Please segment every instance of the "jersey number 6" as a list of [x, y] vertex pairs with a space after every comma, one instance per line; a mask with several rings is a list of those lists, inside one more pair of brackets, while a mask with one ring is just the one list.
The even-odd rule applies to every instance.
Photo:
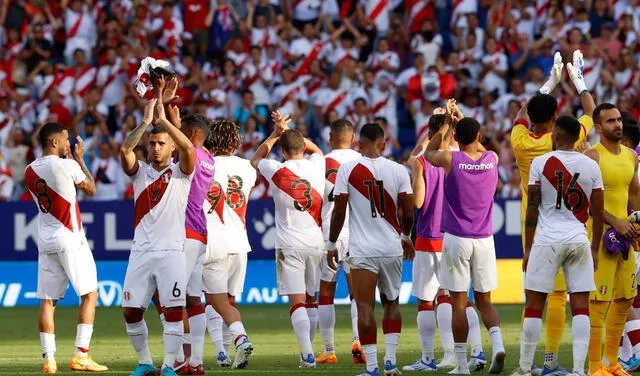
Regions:
[[[584, 194], [581, 190], [575, 187], [577, 180], [581, 173], [576, 173], [571, 176], [571, 179], [565, 191], [563, 193], [564, 186], [565, 171], [556, 170], [555, 173], [557, 180], [557, 196], [555, 208], [560, 210], [563, 202], [568, 210], [575, 211], [581, 208], [585, 199]], [[574, 195], [577, 197], [577, 201], [573, 206], [570, 201], [572, 195]]]

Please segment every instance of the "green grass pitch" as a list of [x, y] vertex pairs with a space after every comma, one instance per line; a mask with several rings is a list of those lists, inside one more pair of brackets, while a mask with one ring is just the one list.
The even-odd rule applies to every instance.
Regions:
[[[255, 350], [246, 370], [219, 369], [215, 365], [215, 350], [207, 334], [205, 353], [205, 366], [207, 374], [244, 375], [304, 375], [357, 375], [363, 371], [363, 365], [352, 365], [350, 356], [351, 330], [348, 306], [337, 306], [336, 345], [339, 365], [320, 365], [314, 370], [299, 370], [297, 356], [298, 346], [290, 324], [287, 305], [248, 305], [239, 307]], [[42, 361], [38, 332], [36, 307], [0, 308], [0, 375], [40, 375]], [[106, 375], [128, 375], [136, 365], [136, 356], [127, 338], [120, 308], [97, 308], [95, 327], [91, 347], [91, 353], [94, 359], [110, 368]], [[60, 375], [80, 374], [67, 371], [75, 337], [75, 307], [59, 307], [56, 313], [57, 358]], [[503, 336], [507, 353], [507, 365], [503, 374], [509, 374], [518, 364], [520, 324], [522, 305], [500, 305], [499, 309]], [[397, 360], [399, 367], [412, 363], [421, 356], [416, 324], [416, 305], [402, 306], [403, 326]], [[157, 364], [162, 360], [161, 325], [154, 310], [150, 310], [146, 316], [150, 332], [150, 346]], [[568, 369], [571, 365], [570, 322], [567, 322], [560, 353], [560, 363]], [[491, 349], [487, 332], [483, 327], [484, 350], [490, 357]], [[379, 326], [379, 359], [382, 360], [384, 350], [382, 333]], [[539, 343], [535, 364], [541, 364], [543, 355], [543, 343]], [[317, 354], [321, 347], [320, 333], [315, 336], [314, 349]], [[436, 357], [441, 358], [440, 339], [436, 337]], [[444, 370], [429, 374], [444, 375]], [[378, 305], [377, 312], [379, 317], [382, 308]], [[403, 372], [407, 376], [413, 373]]]

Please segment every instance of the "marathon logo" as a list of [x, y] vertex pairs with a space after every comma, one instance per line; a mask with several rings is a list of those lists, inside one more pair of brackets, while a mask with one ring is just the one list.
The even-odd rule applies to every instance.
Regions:
[[459, 163], [458, 165], [458, 169], [463, 170], [472, 170], [476, 171], [481, 170], [490, 170], [494, 168], [494, 163], [492, 162], [490, 163], [482, 163], [478, 164], [464, 163]]
[[200, 165], [204, 168], [208, 170], [214, 170], [214, 165], [211, 164], [205, 161], [200, 161]]

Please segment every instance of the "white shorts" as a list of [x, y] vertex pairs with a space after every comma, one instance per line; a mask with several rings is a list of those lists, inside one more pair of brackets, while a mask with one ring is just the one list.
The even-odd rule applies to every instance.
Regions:
[[230, 254], [218, 255], [210, 262], [204, 265], [203, 273], [202, 277], [203, 281], [203, 288], [206, 294], [221, 294], [225, 293], [233, 296], [237, 296], [241, 294], [243, 290], [246, 272], [247, 262], [247, 253]]
[[550, 293], [554, 291], [555, 281], [558, 269], [562, 268], [568, 293], [595, 291], [594, 272], [593, 260], [591, 254], [591, 247], [589, 243], [580, 243], [576, 244], [540, 245], [533, 245], [530, 253], [524, 280], [524, 289], [534, 291], [545, 293]]
[[412, 295], [421, 300], [431, 302], [435, 300], [438, 291], [440, 287], [439, 274], [439, 270], [442, 256], [441, 252], [434, 252], [416, 251], [412, 270]]
[[82, 296], [97, 290], [97, 276], [96, 265], [91, 251], [88, 247], [85, 247], [74, 250], [61, 251], [56, 253], [40, 253], [38, 256], [38, 268], [37, 297], [40, 299], [51, 299], [56, 300], [61, 299], [65, 296], [69, 281], [78, 296]]
[[131, 252], [124, 282], [122, 307], [129, 307], [146, 309], [156, 289], [157, 289], [161, 306], [166, 307], [184, 307], [186, 298], [186, 277], [185, 256], [183, 251], [171, 250], [173, 251], [143, 251]]
[[478, 239], [470, 238], [465, 238], [445, 233], [444, 238], [442, 259], [439, 276], [442, 288], [446, 289], [453, 292], [467, 292], [469, 288], [470, 284], [476, 292], [484, 293], [489, 292], [497, 288], [497, 271], [494, 241], [493, 236]]
[[186, 238], [184, 242], [184, 252], [187, 281], [187, 286], [186, 290], [187, 296], [200, 297], [203, 289], [202, 285], [203, 281], [203, 261], [207, 245], [198, 240]]
[[338, 271], [341, 267], [344, 272], [348, 274], [350, 270], [349, 265], [347, 261], [348, 247], [348, 241], [342, 240], [338, 240], [336, 244], [338, 256], [338, 270], [333, 270], [328, 266], [327, 261], [326, 253], [324, 253], [322, 258], [321, 265], [321, 280], [327, 282], [336, 282], [338, 277]]
[[323, 249], [313, 249], [298, 250], [290, 249], [276, 249], [276, 259], [277, 279], [278, 293], [280, 296], [297, 294], [306, 294], [313, 297], [319, 289], [320, 269], [321, 260], [324, 255]]
[[[399, 297], [402, 275], [402, 255], [395, 257], [349, 257], [348, 261], [350, 265], [351, 269], [359, 269], [371, 271], [377, 275], [378, 279], [378, 288], [381, 296], [383, 294], [386, 299], [392, 301]], [[357, 280], [351, 283], [357, 284]]]

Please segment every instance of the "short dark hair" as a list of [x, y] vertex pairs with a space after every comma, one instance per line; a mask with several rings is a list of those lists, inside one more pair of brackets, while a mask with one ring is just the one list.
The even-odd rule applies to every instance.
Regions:
[[382, 116], [377, 116], [379, 117], [375, 117], [374, 120], [376, 122], [381, 122], [386, 125], [388, 125], [388, 122], [386, 118]]
[[476, 119], [469, 117], [465, 117], [457, 123], [455, 131], [456, 136], [459, 143], [463, 145], [468, 145], [474, 142], [477, 138], [480, 128], [480, 124]]
[[381, 138], [384, 138], [384, 131], [380, 125], [376, 123], [367, 123], [361, 128], [360, 135], [360, 139], [366, 139], [371, 141], [375, 141]]
[[160, 126], [153, 126], [151, 129], [150, 134], [154, 134], [152, 135], [158, 134], [167, 133], [167, 131], [164, 127]]
[[529, 101], [527, 105], [527, 112], [529, 117], [533, 124], [542, 124], [552, 120], [557, 110], [557, 103], [556, 99], [552, 96], [547, 94], [535, 94]]
[[210, 123], [208, 119], [204, 116], [199, 114], [191, 114], [181, 119], [181, 126], [190, 129], [199, 131], [206, 137], [209, 135]]
[[637, 127], [638, 123], [634, 116], [628, 112], [624, 111], [621, 111], [621, 112], [623, 127], [628, 126]]
[[446, 119], [446, 115], [442, 114], [436, 114], [431, 116], [428, 123], [429, 131], [433, 134], [437, 133], [443, 125]]
[[363, 102], [365, 106], [367, 103], [366, 99], [363, 97], [359, 97], [355, 99], [353, 103], [354, 103], [354, 105], [358, 103], [356, 102]]
[[66, 129], [63, 125], [55, 122], [51, 122], [45, 124], [40, 130], [38, 136], [38, 140], [42, 148], [44, 149], [48, 147], [49, 138], [54, 135], [61, 133]]
[[636, 148], [640, 142], [640, 130], [637, 126], [633, 126], [623, 125], [623, 133], [622, 138], [628, 140], [632, 143], [634, 148]]
[[354, 132], [354, 127], [353, 125], [349, 120], [345, 119], [338, 119], [334, 121], [333, 121], [330, 126], [331, 133], [335, 133], [336, 134], [346, 132]]
[[574, 143], [578, 140], [580, 133], [582, 127], [579, 121], [575, 118], [571, 116], [561, 116], [557, 118], [554, 126], [558, 128], [566, 137], [567, 141], [574, 142]]
[[606, 103], [599, 104], [594, 110], [592, 116], [593, 122], [597, 124], [600, 124], [600, 116], [602, 111], [607, 110], [614, 109], [618, 108], [613, 104], [609, 103], [604, 102]]
[[305, 143], [304, 138], [301, 132], [296, 129], [288, 129], [282, 133], [279, 139], [281, 148], [287, 153], [291, 155], [300, 153], [304, 151], [305, 147]]

